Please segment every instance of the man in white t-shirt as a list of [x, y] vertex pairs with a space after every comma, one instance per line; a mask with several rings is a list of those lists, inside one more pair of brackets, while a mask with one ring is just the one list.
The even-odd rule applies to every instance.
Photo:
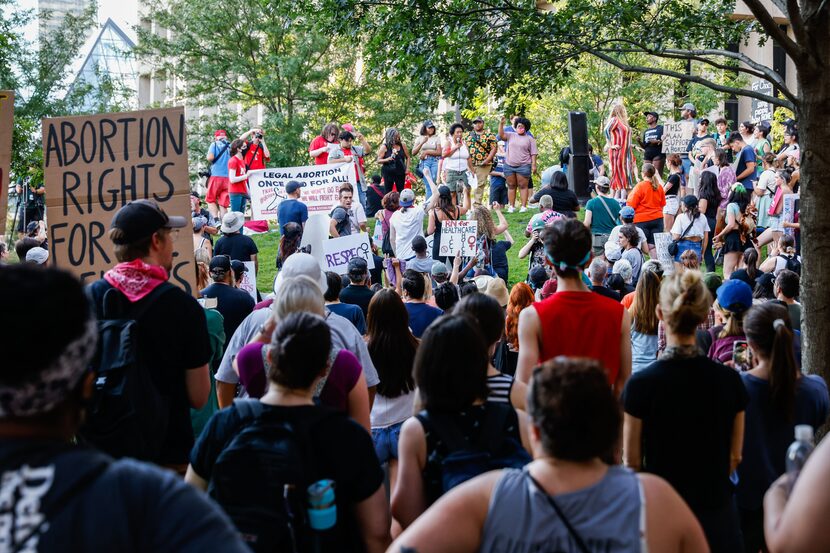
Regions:
[[406, 261], [416, 256], [415, 252], [412, 246], [413, 239], [417, 236], [423, 236], [423, 222], [425, 214], [424, 210], [419, 206], [414, 205], [415, 199], [414, 192], [410, 189], [404, 189], [399, 196], [400, 209], [394, 213], [390, 219], [390, 240], [393, 245], [394, 251], [397, 258]]

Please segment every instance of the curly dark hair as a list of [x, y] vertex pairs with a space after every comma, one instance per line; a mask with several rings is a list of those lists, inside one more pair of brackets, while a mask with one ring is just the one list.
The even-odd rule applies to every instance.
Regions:
[[609, 458], [619, 438], [622, 416], [620, 406], [608, 384], [607, 375], [598, 361], [592, 359], [574, 358], [559, 356], [534, 369], [527, 405], [529, 414], [540, 431], [542, 446], [546, 453], [558, 459], [580, 462], [596, 458]]

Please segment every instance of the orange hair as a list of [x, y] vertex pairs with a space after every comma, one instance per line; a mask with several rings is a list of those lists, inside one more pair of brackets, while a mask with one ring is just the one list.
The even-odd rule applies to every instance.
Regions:
[[534, 293], [528, 284], [521, 282], [513, 286], [511, 291], [507, 308], [506, 323], [505, 325], [507, 342], [511, 344], [514, 349], [518, 349], [518, 324], [520, 312], [534, 302]]

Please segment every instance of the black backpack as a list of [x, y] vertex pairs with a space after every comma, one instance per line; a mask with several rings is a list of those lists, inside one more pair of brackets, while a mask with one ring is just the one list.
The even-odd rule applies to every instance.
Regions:
[[799, 275], [801, 275], [802, 264], [795, 254], [790, 256], [784, 255], [779, 256], [784, 258], [786, 262], [785, 265], [785, 269], [792, 271]]
[[435, 451], [430, 456], [430, 460], [440, 465], [440, 488], [443, 493], [479, 475], [492, 470], [508, 468], [520, 468], [531, 461], [531, 457], [519, 442], [503, 433], [503, 428], [512, 406], [488, 402], [485, 405], [485, 414], [478, 440], [474, 443], [464, 436], [451, 416], [443, 413], [430, 413], [422, 411], [416, 416], [422, 424], [427, 432], [435, 434], [446, 445], [448, 453], [442, 457]]
[[142, 314], [165, 293], [176, 287], [166, 281], [136, 303], [130, 303], [124, 295], [105, 281], [107, 288], [101, 299], [98, 326], [99, 341], [96, 354], [90, 364], [90, 369], [96, 373], [93, 395], [86, 411], [86, 419], [79, 432], [82, 439], [114, 457], [131, 457], [142, 460], [153, 461], [157, 460], [167, 434], [170, 399], [159, 391], [153, 380], [138, 343], [138, 328]]
[[235, 525], [243, 540], [254, 552], [284, 552], [309, 551], [313, 534], [307, 522], [306, 507], [306, 495], [308, 486], [314, 483], [314, 457], [309, 435], [309, 429], [325, 420], [342, 414], [326, 408], [319, 408], [300, 425], [291, 424], [265, 411], [260, 400], [236, 399], [233, 406], [238, 412], [242, 422], [237, 431], [215, 460], [207, 492], [224, 510]]

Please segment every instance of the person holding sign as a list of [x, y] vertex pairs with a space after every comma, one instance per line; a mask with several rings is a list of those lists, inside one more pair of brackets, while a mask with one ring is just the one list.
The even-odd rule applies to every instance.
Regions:
[[328, 154], [337, 147], [336, 140], [339, 133], [339, 127], [337, 123], [332, 122], [325, 125], [322, 130], [320, 135], [314, 138], [309, 147], [309, 154], [314, 160], [315, 165], [323, 165], [328, 163]]
[[457, 206], [453, 201], [451, 190], [448, 186], [443, 185], [438, 188], [438, 205], [430, 210], [426, 235], [433, 236], [433, 245], [432, 258], [448, 264], [447, 257], [440, 255], [440, 248], [442, 228], [443, 223], [447, 221], [454, 221], [458, 220], [470, 210], [470, 190], [465, 188], [464, 193], [463, 206]]
[[247, 180], [249, 173], [245, 159], [247, 144], [244, 140], [237, 139], [232, 142], [230, 148], [231, 157], [228, 163], [229, 197], [230, 197], [230, 211], [244, 213], [248, 196], [249, 197]]
[[662, 139], [664, 130], [663, 126], [658, 124], [658, 114], [652, 111], [644, 113], [648, 127], [643, 133], [640, 144], [644, 149], [644, 162], [652, 163], [658, 172], [661, 176], [666, 158], [666, 154], [662, 152]]

